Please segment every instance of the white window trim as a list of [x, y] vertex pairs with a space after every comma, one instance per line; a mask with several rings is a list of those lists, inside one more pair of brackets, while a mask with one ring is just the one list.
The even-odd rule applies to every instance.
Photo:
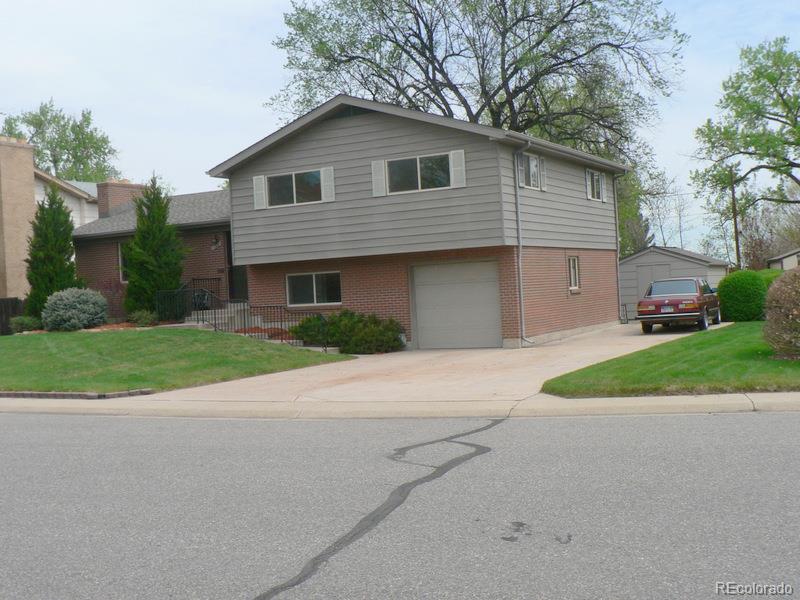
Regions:
[[525, 171], [523, 167], [523, 178], [521, 187], [534, 190], [541, 191], [541, 182], [542, 178], [541, 169], [541, 157], [538, 155], [526, 153], [523, 153], [523, 158], [528, 161], [529, 165], [532, 160], [535, 160], [537, 165], [538, 182], [538, 186], [529, 185], [525, 182], [524, 177]]
[[[452, 171], [449, 175], [450, 181], [450, 185], [442, 187], [430, 188], [421, 188], [421, 178], [420, 159], [423, 158], [439, 156], [446, 156], [448, 159], [448, 166], [451, 170], [451, 157], [450, 152], [437, 152], [429, 154], [386, 159], [384, 161], [386, 188], [386, 195], [398, 195], [425, 192], [454, 189], [452, 182]], [[407, 160], [409, 159], [416, 159], [417, 165], [417, 189], [393, 192], [390, 190], [389, 167], [389, 163], [402, 160]]]
[[[278, 209], [298, 206], [299, 205], [313, 205], [325, 202], [323, 199], [322, 182], [322, 168], [313, 168], [305, 170], [281, 173], [277, 173], [265, 175], [264, 186], [266, 201], [266, 209]], [[316, 201], [298, 203], [296, 195], [296, 186], [295, 175], [303, 173], [316, 172], [320, 173], [320, 200]], [[290, 204], [274, 205], [270, 205], [269, 192], [269, 178], [281, 177], [284, 176], [291, 176], [292, 180], [292, 186], [293, 202]]]
[[[568, 256], [568, 285], [570, 291], [576, 291], [581, 289], [580, 261], [578, 256]], [[575, 272], [576, 284], [574, 287], [572, 284], [572, 265], [574, 261], [575, 267]]]
[[[605, 175], [603, 172], [591, 169], [587, 169], [586, 172], [587, 172], [589, 181], [586, 182], [588, 187], [587, 190], [587, 198], [590, 200], [600, 202], [605, 202]], [[599, 193], [600, 197], [593, 197], [591, 194], [591, 182], [596, 174], [599, 176]]]
[[123, 242], [117, 242], [118, 256], [118, 261], [119, 279], [121, 283], [126, 284], [128, 283], [128, 281], [124, 274], [123, 267], [122, 252], [122, 248]]
[[338, 274], [340, 278], [340, 296], [341, 294], [341, 271], [316, 271], [312, 272], [307, 272], [287, 273], [285, 276], [286, 302], [288, 307], [311, 307], [309, 306], [328, 307], [341, 306], [342, 302], [335, 302], [317, 303], [316, 301], [312, 303], [305, 303], [293, 304], [290, 302], [289, 277], [295, 276], [310, 275], [312, 276], [312, 287], [314, 299], [316, 300], [316, 275], [334, 274]]

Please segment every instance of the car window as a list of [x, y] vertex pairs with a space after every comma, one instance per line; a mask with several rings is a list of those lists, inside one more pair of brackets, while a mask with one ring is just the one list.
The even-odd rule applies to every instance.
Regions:
[[703, 294], [713, 294], [712, 289], [708, 282], [706, 280], [702, 280], [702, 290]]
[[686, 280], [672, 280], [656, 281], [652, 283], [647, 296], [697, 294], [697, 283], [693, 280], [688, 279]]

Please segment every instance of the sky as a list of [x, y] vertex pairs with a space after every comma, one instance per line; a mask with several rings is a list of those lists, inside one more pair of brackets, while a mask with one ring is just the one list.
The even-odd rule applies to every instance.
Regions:
[[[83, 108], [91, 108], [97, 125], [103, 129], [119, 152], [117, 167], [131, 181], [143, 181], [155, 172], [167, 181], [175, 194], [215, 189], [220, 182], [207, 176], [205, 171], [278, 128], [287, 117], [264, 106], [266, 100], [286, 85], [290, 74], [283, 69], [285, 56], [271, 42], [284, 32], [283, 15], [289, 8], [288, 0], [228, 0], [221, 2], [174, 0], [70, 0], [45, 0], [34, 3], [0, 0], [0, 113], [12, 114], [31, 109], [52, 97], [57, 105], [76, 114]], [[722, 81], [737, 68], [739, 48], [800, 30], [800, 3], [795, 0], [664, 0], [664, 7], [677, 15], [678, 29], [692, 36], [684, 53], [684, 72], [675, 93], [659, 102], [659, 120], [641, 133], [655, 148], [657, 160], [684, 193], [691, 193], [687, 175], [693, 167], [694, 129], [714, 114]], [[691, 198], [686, 246], [696, 248], [705, 228], [701, 201]], [[800, 32], [790, 39], [792, 48], [800, 48]]]

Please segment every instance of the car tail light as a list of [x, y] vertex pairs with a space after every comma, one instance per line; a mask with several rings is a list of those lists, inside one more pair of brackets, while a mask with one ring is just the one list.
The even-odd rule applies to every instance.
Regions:
[[638, 308], [639, 310], [648, 311], [653, 311], [656, 309], [655, 305], [648, 305], [639, 303]]
[[689, 302], [684, 302], [679, 304], [678, 307], [681, 309], [697, 309], [699, 306], [697, 302], [693, 301]]

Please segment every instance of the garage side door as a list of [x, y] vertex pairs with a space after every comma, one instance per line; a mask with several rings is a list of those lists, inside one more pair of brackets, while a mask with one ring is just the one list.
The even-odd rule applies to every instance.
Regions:
[[419, 348], [477, 348], [502, 346], [500, 299], [497, 266], [495, 262], [474, 262], [418, 266], [413, 271], [416, 329]]

